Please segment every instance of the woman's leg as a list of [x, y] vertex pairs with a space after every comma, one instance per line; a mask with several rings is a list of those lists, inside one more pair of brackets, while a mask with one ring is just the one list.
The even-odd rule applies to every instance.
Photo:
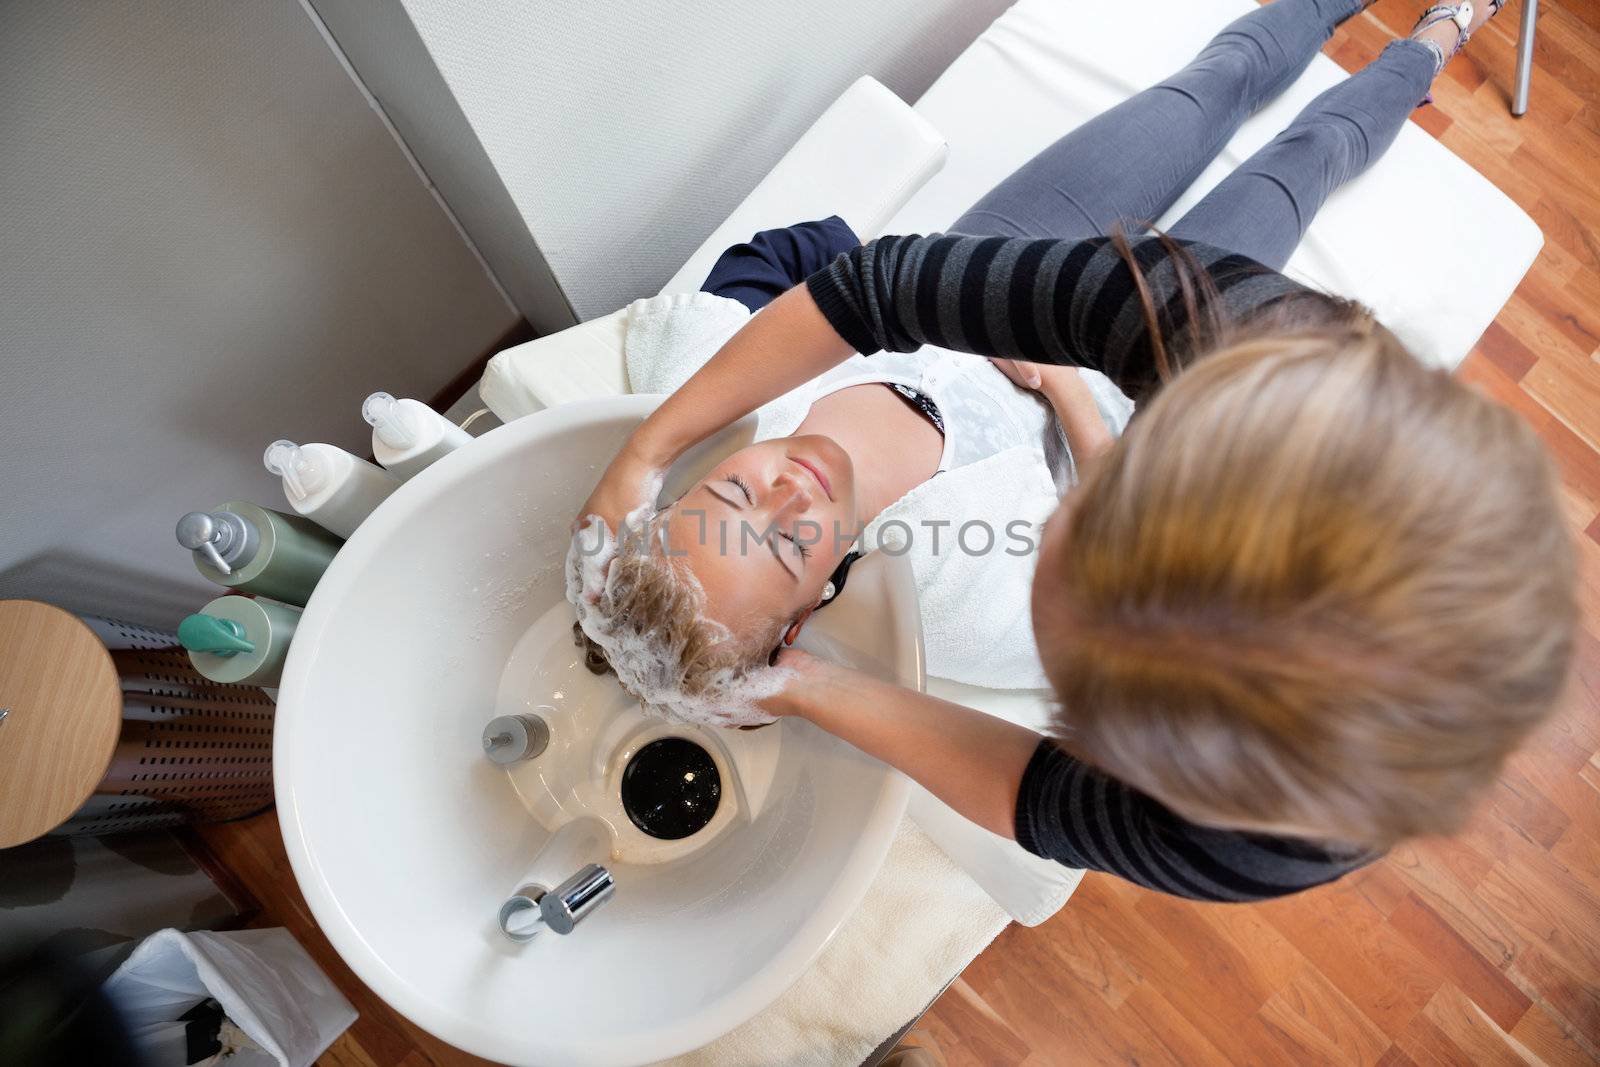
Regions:
[[984, 196], [949, 228], [953, 233], [1077, 239], [1104, 234], [1118, 221], [1145, 222], [1159, 217], [1205, 168], [1244, 120], [1301, 73], [1340, 22], [1364, 8], [1364, 0], [1276, 0], [1230, 23], [1182, 71], [1078, 127], [1038, 154]]
[[1314, 99], [1284, 131], [1242, 164], [1171, 228], [1173, 237], [1207, 243], [1245, 255], [1275, 269], [1282, 269], [1330, 192], [1381, 157], [1427, 92], [1435, 73], [1435, 56], [1416, 39], [1392, 41], [1376, 61]]

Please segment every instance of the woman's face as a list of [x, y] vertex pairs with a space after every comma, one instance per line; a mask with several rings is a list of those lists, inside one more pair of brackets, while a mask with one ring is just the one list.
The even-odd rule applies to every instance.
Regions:
[[710, 616], [738, 634], [783, 622], [789, 641], [821, 598], [824, 586], [855, 540], [857, 517], [856, 485], [851, 458], [834, 440], [821, 434], [782, 438], [750, 446], [730, 456], [666, 510], [666, 551], [683, 558], [705, 591]]

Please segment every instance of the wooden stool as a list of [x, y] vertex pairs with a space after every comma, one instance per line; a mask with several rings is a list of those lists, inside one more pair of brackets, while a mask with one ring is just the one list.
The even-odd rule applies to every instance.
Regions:
[[0, 747], [0, 849], [23, 843], [48, 832], [97, 834], [230, 819], [250, 814], [272, 804], [271, 741], [274, 707], [259, 687], [216, 685], [194, 671], [170, 635], [104, 620], [87, 621], [39, 601], [0, 601]]

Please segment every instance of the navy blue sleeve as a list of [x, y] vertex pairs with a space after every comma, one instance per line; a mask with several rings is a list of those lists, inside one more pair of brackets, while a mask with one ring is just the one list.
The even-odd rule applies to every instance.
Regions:
[[860, 243], [852, 229], [837, 215], [825, 219], [756, 233], [750, 241], [728, 248], [719, 258], [701, 287], [702, 291], [738, 300], [753, 313]]
[[1147, 888], [1193, 899], [1213, 901], [1251, 901], [1277, 897], [1329, 882], [1377, 858], [1377, 853], [1301, 840], [1204, 826], [1188, 821], [1150, 797], [1064, 752], [1049, 740], [1042, 740], [1024, 773], [1015, 813], [1015, 838], [1025, 850], [1070, 866], [1108, 872]]

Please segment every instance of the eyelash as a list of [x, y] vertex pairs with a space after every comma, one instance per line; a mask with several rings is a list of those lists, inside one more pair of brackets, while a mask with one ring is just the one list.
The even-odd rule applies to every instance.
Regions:
[[[734, 485], [742, 492], [748, 503], [753, 505], [754, 501], [751, 489], [741, 476], [737, 474], [729, 474], [725, 480]], [[803, 561], [811, 558], [811, 550], [791, 534], [780, 532], [779, 536], [791, 542], [798, 551]]]
[[792, 534], [784, 533], [779, 533], [780, 536], [790, 541], [798, 551], [803, 560], [809, 559], [811, 555], [811, 551], [808, 547], [797, 540]]

